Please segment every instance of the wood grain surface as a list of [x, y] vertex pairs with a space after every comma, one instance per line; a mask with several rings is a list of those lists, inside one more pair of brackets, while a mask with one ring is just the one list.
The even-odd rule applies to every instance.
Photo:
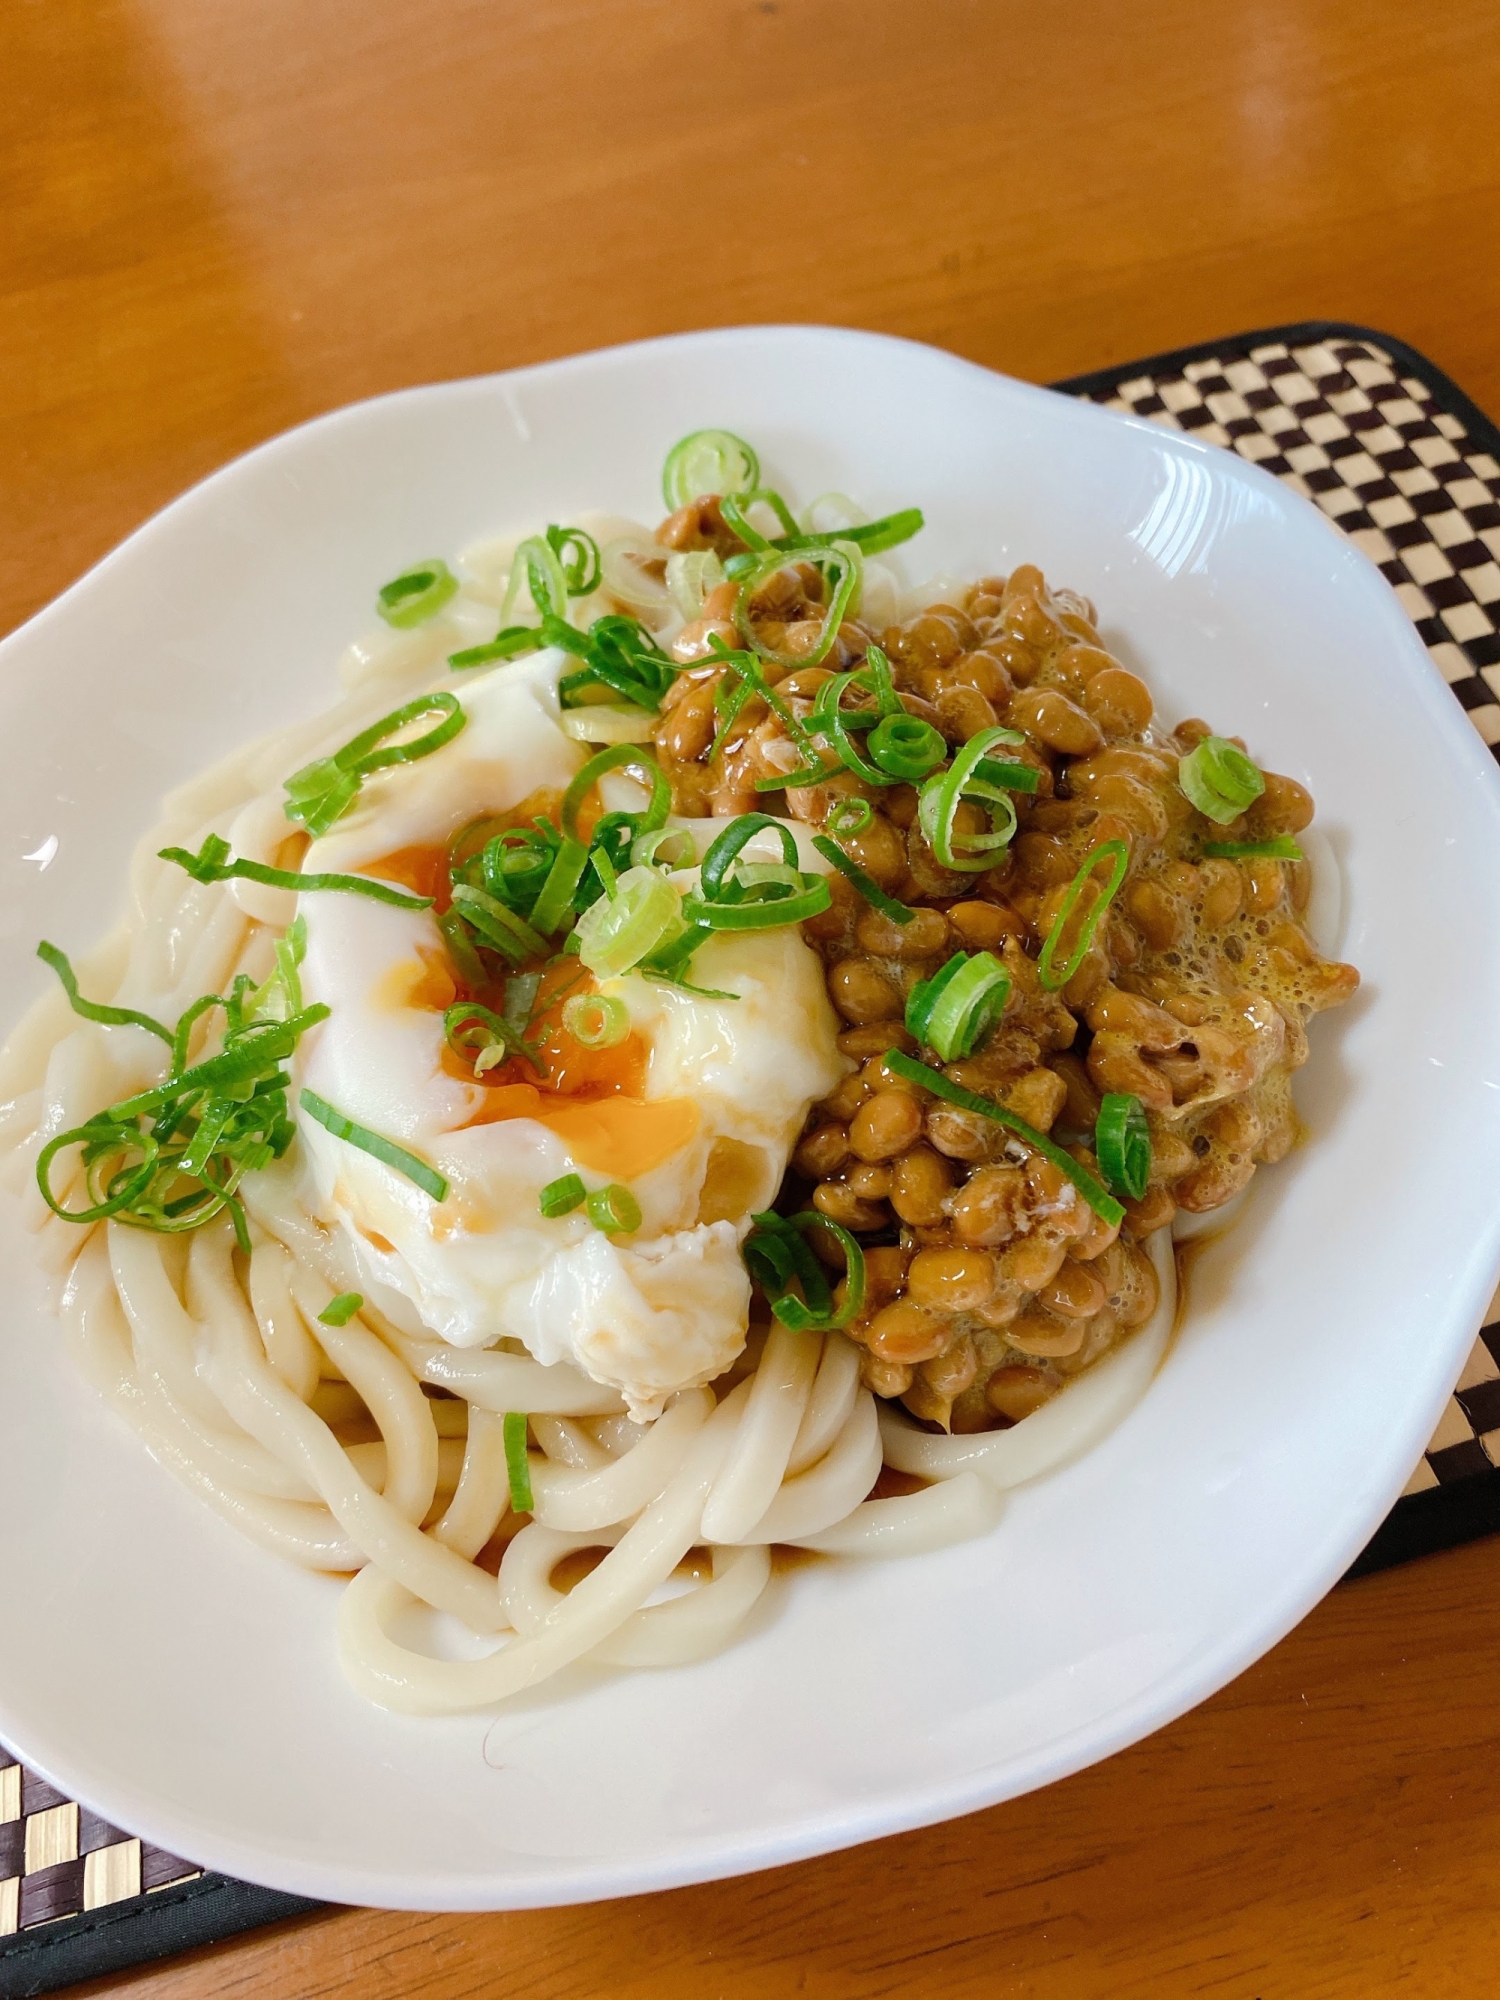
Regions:
[[[1395, 0], [923, 0], [533, 0], [8, 0], [0, 30], [0, 631], [29, 616], [160, 505], [230, 456], [291, 424], [354, 398], [683, 328], [752, 320], [819, 320], [895, 331], [1040, 381], [1256, 324], [1328, 315], [1385, 327], [1422, 347], [1492, 410], [1500, 404], [1500, 47], [1491, 0], [1416, 9]], [[974, 1994], [1305, 2000], [1467, 1995], [1492, 1988], [1500, 1941], [1500, 1806], [1495, 1785], [1500, 1542], [1342, 1589], [1266, 1660], [1212, 1702], [1136, 1749], [1037, 1796], [942, 1827], [748, 1880], [590, 1908], [478, 1919], [336, 1913], [114, 1983], [112, 1991], [163, 1999], [522, 1994], [533, 2000]]]

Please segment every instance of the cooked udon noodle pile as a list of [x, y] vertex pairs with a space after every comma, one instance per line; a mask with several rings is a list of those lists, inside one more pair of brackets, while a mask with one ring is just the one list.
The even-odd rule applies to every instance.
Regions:
[[340, 1655], [355, 1686], [386, 1707], [438, 1713], [491, 1705], [580, 1660], [632, 1668], [688, 1662], [725, 1643], [766, 1588], [777, 1545], [847, 1556], [913, 1555], [991, 1528], [1004, 1493], [1099, 1438], [1143, 1390], [1165, 1349], [1175, 1301], [1172, 1220], [1217, 1210], [1295, 1142], [1290, 1074], [1307, 1056], [1306, 1020], [1358, 984], [1308, 938], [1310, 796], [1195, 720], [1163, 729], [1145, 684], [1102, 647], [1094, 607], [1030, 569], [903, 594], [885, 554], [922, 527], [915, 509], [870, 523], [837, 495], [794, 517], [740, 439], [709, 431], [673, 450], [656, 532], [602, 518], [415, 567], [380, 591], [381, 633], [349, 650], [336, 709], [237, 753], [174, 795], [134, 862], [127, 920], [79, 969], [43, 944], [57, 980], [4, 1053], [2, 1144], [79, 1364], [163, 1463], [264, 1548], [351, 1580], [338, 1611]]

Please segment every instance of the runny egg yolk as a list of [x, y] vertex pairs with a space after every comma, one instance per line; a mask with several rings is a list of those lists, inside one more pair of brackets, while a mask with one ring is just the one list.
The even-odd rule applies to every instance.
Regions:
[[[568, 1000], [594, 992], [595, 980], [575, 959], [567, 958], [542, 968], [528, 1036], [541, 1071], [517, 1055], [476, 1077], [471, 1062], [445, 1044], [441, 1061], [450, 1075], [485, 1086], [485, 1100], [468, 1123], [480, 1125], [527, 1117], [555, 1132], [582, 1167], [624, 1181], [645, 1175], [691, 1143], [699, 1126], [699, 1111], [690, 1098], [644, 1099], [648, 1049], [636, 1032], [609, 1048], [587, 1048], [566, 1028], [563, 1011]], [[441, 1012], [463, 997], [500, 1011], [504, 991], [467, 992], [444, 953], [422, 947], [416, 961], [408, 961], [388, 974], [380, 997], [392, 1007]], [[369, 872], [435, 898], [440, 909], [448, 902], [449, 848], [408, 847], [369, 865]], [[486, 836], [499, 829], [499, 821], [483, 823]], [[519, 808], [509, 823], [523, 823]]]

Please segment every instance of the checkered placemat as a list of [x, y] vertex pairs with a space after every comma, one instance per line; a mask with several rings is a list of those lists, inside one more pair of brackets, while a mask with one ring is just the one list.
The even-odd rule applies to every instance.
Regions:
[[[1488, 746], [1500, 757], [1500, 433], [1448, 378], [1403, 343], [1358, 327], [1319, 322], [1240, 336], [1055, 385], [1062, 390], [1184, 430], [1250, 459], [1309, 497], [1375, 561], [1396, 590], [1436, 663]], [[210, 1874], [129, 1836], [57, 1792], [0, 1750], [0, 1997], [37, 1994], [315, 1906]], [[1405, 1495], [1350, 1575], [1500, 1529], [1500, 1300], [1498, 1293], [1457, 1389]]]
[[[1374, 563], [1391, 583], [1436, 664], [1493, 754], [1500, 758], [1500, 431], [1434, 366], [1404, 344], [1361, 328], [1310, 322], [1223, 341], [1057, 385], [1070, 393], [1179, 429], [1239, 454], [1311, 498]], [[1500, 1463], [1500, 1298], [1498, 1293], [1452, 1400], [1406, 1491], [1408, 1496], [1493, 1472]]]

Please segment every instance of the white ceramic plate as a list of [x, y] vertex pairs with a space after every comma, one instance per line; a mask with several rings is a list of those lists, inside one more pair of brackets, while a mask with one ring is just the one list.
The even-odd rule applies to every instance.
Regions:
[[1500, 800], [1495, 771], [1382, 579], [1311, 507], [1234, 457], [897, 341], [825, 329], [756, 329], [684, 337], [390, 397], [331, 415], [258, 450], [187, 494], [0, 649], [0, 1016], [8, 1023], [47, 976], [29, 955], [38, 935], [85, 948], [116, 916], [130, 846], [164, 790], [249, 734], [329, 702], [336, 654], [368, 622], [375, 587], [411, 559], [600, 506], [651, 519], [663, 452], [685, 430], [725, 424], [758, 443], [768, 475], [800, 499], [844, 488], [875, 511], [919, 502], [931, 525], [907, 562], [974, 575], [1030, 559], [1099, 602], [1109, 643], [1146, 673], [1166, 714], [1200, 713], [1312, 787], [1347, 874], [1345, 954], [1366, 976], [1356, 1003], [1316, 1025], [1299, 1095], [1311, 1142], [1257, 1182], [1237, 1229], [1199, 1263], [1185, 1332], [1140, 1408], [1083, 1462], [1015, 1496], [989, 1540], [898, 1564], [808, 1567], [775, 1582], [749, 1635], [718, 1659], [673, 1673], [589, 1676], [492, 1717], [412, 1721], [366, 1707], [342, 1682], [333, 1653], [335, 1583], [294, 1572], [240, 1538], [154, 1466], [68, 1369], [8, 1210], [0, 1218], [0, 1734], [55, 1782], [169, 1849], [274, 1886], [347, 1902], [460, 1909], [535, 1905], [633, 1892], [779, 1863], [996, 1802], [1074, 1771], [1155, 1729], [1220, 1687], [1284, 1634], [1336, 1579], [1400, 1488], [1428, 1437], [1494, 1283], [1500, 1232], [1500, 927], [1494, 919]]

